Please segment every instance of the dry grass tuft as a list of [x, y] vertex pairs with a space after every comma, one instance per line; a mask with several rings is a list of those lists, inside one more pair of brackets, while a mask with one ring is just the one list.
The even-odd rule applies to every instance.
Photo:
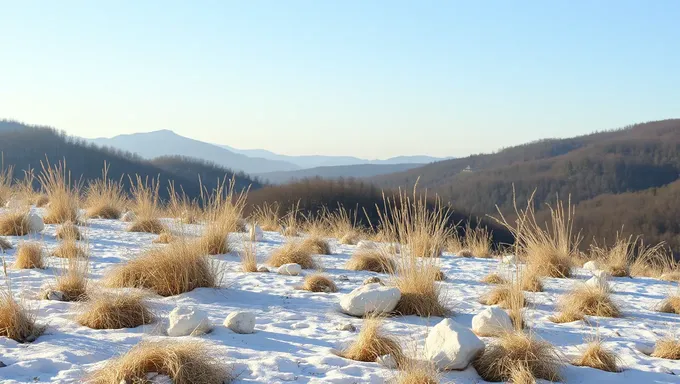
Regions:
[[468, 249], [462, 249], [458, 251], [457, 250], [456, 255], [459, 257], [467, 258], [471, 258], [475, 256], [474, 255], [472, 251]]
[[289, 237], [295, 237], [299, 235], [301, 225], [299, 224], [301, 214], [300, 213], [299, 204], [299, 200], [297, 203], [292, 205], [289, 211], [283, 216], [281, 220], [280, 231], [282, 235]]
[[157, 219], [141, 219], [137, 218], [128, 229], [129, 232], [139, 232], [157, 234], [161, 234], [168, 229]]
[[543, 286], [542, 281], [538, 272], [535, 268], [527, 268], [522, 271], [519, 277], [520, 286], [522, 290], [530, 292], [543, 292]]
[[50, 202], [48, 196], [43, 194], [39, 194], [35, 199], [34, 203], [36, 207], [41, 208], [39, 207], [44, 207]]
[[580, 366], [585, 366], [609, 372], [619, 372], [621, 371], [618, 365], [618, 359], [614, 352], [604, 348], [600, 340], [595, 340], [590, 342], [577, 360], [573, 362], [573, 365]]
[[171, 233], [166, 231], [161, 233], [157, 239], [153, 240], [154, 245], [155, 244], [168, 244], [176, 240], [175, 236]]
[[29, 234], [28, 210], [11, 210], [11, 211], [0, 214], [0, 235], [7, 236], [23, 236]]
[[484, 283], [497, 285], [502, 284], [506, 284], [507, 280], [497, 273], [489, 273], [480, 281]]
[[243, 249], [240, 254], [242, 269], [243, 272], [258, 272], [257, 261], [256, 245], [251, 242], [245, 242], [244, 240]]
[[229, 368], [223, 365], [220, 360], [211, 349], [207, 348], [204, 343], [197, 341], [143, 341], [135, 346], [124, 355], [111, 360], [104, 366], [94, 372], [84, 380], [87, 384], [149, 383], [147, 376], [150, 373], [156, 373], [170, 377], [173, 384], [217, 384], [228, 383], [233, 380], [233, 376]]
[[177, 191], [173, 180], [168, 187], [169, 200], [167, 208], [171, 217], [178, 218], [184, 224], [195, 224], [200, 223], [203, 217], [203, 212], [198, 200], [190, 198], [183, 190]]
[[42, 170], [38, 178], [43, 189], [47, 195], [50, 203], [43, 218], [44, 224], [61, 224], [69, 221], [78, 223], [79, 189], [79, 184], [72, 184], [70, 171], [67, 170], [65, 161], [59, 163], [53, 167], [47, 160], [44, 164], [41, 161]]
[[14, 268], [22, 269], [45, 268], [45, 264], [43, 256], [43, 247], [41, 243], [35, 242], [25, 242], [20, 244], [16, 253]]
[[591, 257], [597, 259], [605, 266], [605, 270], [614, 277], [622, 277], [639, 276], [658, 277], [662, 276], [665, 272], [676, 271], [678, 265], [671, 254], [665, 253], [665, 243], [660, 243], [653, 246], [646, 246], [640, 237], [636, 237], [630, 236], [626, 238], [617, 233], [616, 241], [612, 247], [608, 248], [606, 246], [600, 247], [596, 245], [591, 246]]
[[280, 229], [279, 218], [279, 207], [278, 203], [270, 204], [266, 202], [260, 206], [256, 206], [251, 217], [251, 222], [256, 223], [261, 227], [263, 231], [277, 231]]
[[72, 239], [67, 239], [62, 242], [57, 248], [53, 250], [52, 255], [56, 257], [68, 259], [75, 258], [82, 258], [86, 256], [86, 252], [85, 249], [78, 245], [76, 241]]
[[303, 285], [298, 289], [300, 289], [312, 292], [324, 292], [328, 293], [337, 292], [337, 287], [333, 281], [328, 277], [322, 274], [317, 273], [317, 274], [308, 275], [305, 277]]
[[357, 209], [348, 211], [345, 207], [339, 204], [337, 208], [332, 212], [327, 209], [324, 210], [323, 216], [323, 220], [329, 230], [330, 236], [337, 238], [341, 244], [352, 245], [356, 245], [361, 236], [360, 232], [356, 225], [358, 211]]
[[412, 359], [408, 359], [401, 364], [398, 372], [394, 381], [397, 384], [440, 384], [440, 376], [441, 376], [433, 363], [428, 361], [420, 361]]
[[172, 296], [191, 291], [196, 288], [202, 287], [213, 288], [218, 286], [220, 282], [220, 274], [216, 264], [212, 263], [210, 259], [202, 253], [201, 249], [194, 244], [183, 239], [179, 239], [165, 247], [150, 249], [125, 264], [116, 267], [105, 277], [105, 284], [110, 287], [119, 288], [129, 287], [149, 289], [162, 296]]
[[659, 304], [658, 311], [660, 312], [667, 313], [680, 314], [680, 295], [676, 294], [674, 295], [670, 295]]
[[6, 203], [10, 200], [12, 194], [12, 190], [13, 174], [14, 167], [12, 166], [5, 167], [4, 162], [4, 156], [0, 153], [0, 207], [4, 207]]
[[230, 249], [228, 241], [228, 235], [229, 231], [219, 222], [214, 222], [207, 225], [203, 234], [198, 240], [198, 243], [203, 252], [209, 255], [216, 255], [229, 253]]
[[119, 219], [127, 201], [122, 186], [122, 178], [117, 182], [108, 178], [109, 164], [105, 162], [102, 172], [102, 178], [90, 181], [87, 188], [85, 204], [87, 208], [86, 215], [89, 218], [114, 219]]
[[450, 311], [442, 304], [443, 299], [440, 285], [436, 284], [441, 272], [437, 266], [425, 263], [411, 268], [398, 267], [398, 273], [395, 278], [394, 284], [401, 290], [401, 297], [394, 311], [401, 315], [417, 315], [422, 317], [439, 316], [443, 317], [449, 315]]
[[665, 281], [680, 282], [680, 271], [672, 271], [670, 272], [666, 272], [661, 274], [659, 278]]
[[656, 342], [654, 350], [651, 355], [653, 357], [675, 360], [680, 360], [680, 342], [677, 338], [671, 337], [666, 337]]
[[563, 323], [581, 320], [586, 316], [594, 316], [616, 318], [622, 316], [618, 307], [613, 301], [610, 292], [604, 289], [583, 285], [576, 288], [561, 298], [558, 306], [560, 313], [552, 318], [551, 320], [557, 323]]
[[486, 305], [498, 305], [502, 308], [507, 309], [511, 308], [511, 303], [516, 302], [520, 303], [519, 307], [522, 308], [526, 306], [526, 301], [524, 297], [524, 294], [518, 285], [514, 283], [507, 283], [505, 284], [497, 285], [489, 291], [482, 295], [480, 299], [480, 303]]
[[516, 331], [503, 334], [493, 342], [487, 346], [482, 355], [473, 362], [473, 366], [484, 380], [493, 382], [506, 381], [524, 383], [533, 382], [537, 379], [543, 379], [553, 382], [560, 381], [560, 372], [562, 363], [557, 351], [552, 345], [544, 341], [536, 339], [530, 335], [520, 331]]
[[62, 240], [81, 240], [82, 236], [77, 225], [72, 222], [68, 221], [59, 226], [56, 231], [56, 238]]
[[88, 298], [87, 291], [89, 280], [89, 263], [87, 259], [69, 259], [65, 266], [56, 279], [55, 290], [62, 292], [64, 301], [83, 301]]
[[160, 215], [159, 200], [159, 179], [143, 178], [137, 174], [135, 179], [130, 178], [130, 188], [133, 199], [133, 211], [135, 214], [135, 220], [128, 229], [129, 232], [142, 232], [159, 234], [167, 230], [163, 224], [159, 220]]
[[406, 359], [397, 340], [383, 334], [381, 327], [381, 318], [372, 317], [364, 320], [364, 323], [356, 339], [346, 348], [340, 352], [340, 356], [351, 360], [367, 362], [374, 362], [379, 357], [389, 354], [394, 358], [398, 365]]
[[305, 269], [316, 269], [318, 268], [317, 264], [313, 258], [309, 248], [303, 247], [299, 241], [291, 241], [273, 251], [267, 263], [267, 264], [273, 267], [279, 267], [282, 265], [290, 263], [296, 263]]
[[142, 325], [150, 323], [155, 319], [144, 301], [144, 297], [137, 293], [100, 293], [88, 299], [75, 321], [82, 325], [94, 329], [110, 329], [133, 328]]
[[34, 341], [45, 329], [35, 323], [35, 316], [14, 299], [11, 290], [0, 290], [0, 336], [6, 337], [21, 343]]
[[323, 255], [328, 255], [332, 254], [331, 248], [327, 241], [320, 237], [316, 236], [310, 236], [303, 240], [301, 247], [308, 249], [310, 253], [314, 254]]
[[438, 281], [444, 281], [446, 280], [446, 276], [443, 271], [440, 270], [442, 269], [437, 269], [435, 276], [435, 280]]
[[228, 242], [228, 236], [230, 232], [237, 232], [241, 230], [243, 226], [242, 221], [242, 215], [246, 202], [248, 190], [243, 190], [237, 194], [235, 187], [235, 180], [233, 177], [227, 185], [224, 179], [212, 193], [202, 192], [202, 196], [203, 206], [207, 208], [205, 213], [208, 223], [200, 241], [205, 252], [211, 255], [223, 254], [231, 251]]
[[346, 269], [357, 271], [362, 270], [380, 273], [393, 273], [396, 269], [396, 263], [393, 257], [381, 252], [380, 250], [374, 249], [359, 249], [353, 254], [346, 264]]
[[12, 249], [12, 245], [11, 244], [7, 239], [1, 238], [0, 239], [0, 251], [3, 251], [8, 249]]
[[469, 221], [468, 222], [465, 230], [464, 249], [459, 251], [457, 255], [464, 257], [471, 257], [462, 255], [463, 251], [471, 252], [469, 253], [475, 257], [486, 258], [492, 256], [492, 233], [486, 227], [482, 227], [478, 225], [473, 229]]

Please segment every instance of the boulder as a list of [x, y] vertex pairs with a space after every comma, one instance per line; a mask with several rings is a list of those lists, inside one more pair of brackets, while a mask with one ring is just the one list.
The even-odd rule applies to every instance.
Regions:
[[287, 263], [289, 264], [284, 264], [279, 267], [277, 271], [277, 273], [283, 275], [296, 276], [301, 274], [302, 272], [302, 268], [299, 264], [295, 263]]
[[601, 267], [597, 261], [593, 260], [592, 260], [585, 263], [584, 262], [583, 269], [591, 271], [596, 271], [601, 269]]
[[255, 315], [251, 312], [245, 311], [236, 311], [229, 314], [224, 321], [224, 325], [231, 330], [236, 333], [243, 334], [249, 334], [254, 333], [256, 319]]
[[498, 336], [506, 331], [510, 331], [514, 328], [510, 317], [504, 310], [497, 306], [491, 306], [486, 308], [472, 318], [472, 331], [479, 336]]
[[471, 330], [448, 318], [443, 320], [431, 329], [425, 341], [425, 357], [433, 362], [439, 370], [461, 370], [466, 368], [472, 360], [484, 351], [485, 345]]
[[353, 316], [362, 316], [373, 313], [379, 314], [382, 313], [388, 313], [394, 310], [398, 302], [401, 297], [401, 293], [399, 289], [395, 287], [389, 287], [375, 283], [371, 283], [357, 288], [342, 297], [340, 301], [340, 305], [344, 312]]
[[585, 284], [590, 287], [598, 289], [605, 291], [609, 291], [611, 289], [610, 288], [607, 277], [602, 275], [594, 275], [594, 276], [587, 280]]
[[256, 224], [254, 224], [250, 226], [249, 234], [250, 238], [250, 241], [254, 242], [258, 241], [262, 241], [264, 237], [264, 233], [262, 229]]
[[169, 325], [167, 331], [168, 335], [173, 337], [203, 334], [209, 332], [212, 328], [206, 312], [191, 306], [183, 306], [181, 305], [174, 308], [169, 315]]
[[136, 217], [135, 213], [131, 211], [127, 211], [121, 216], [121, 220], [124, 222], [132, 222], [136, 220]]
[[27, 219], [28, 223], [29, 233], [36, 233], [40, 232], [44, 229], [45, 225], [43, 221], [42, 217], [35, 213], [32, 212], [28, 214]]

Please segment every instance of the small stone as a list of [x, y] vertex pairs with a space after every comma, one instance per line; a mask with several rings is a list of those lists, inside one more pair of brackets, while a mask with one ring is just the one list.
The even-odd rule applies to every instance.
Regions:
[[49, 289], [43, 292], [43, 299], [47, 300], [60, 301], [64, 301], [64, 296], [63, 292], [55, 290]]
[[0, 361], [0, 368], [8, 366], [4, 363], [4, 362]]
[[236, 333], [243, 334], [250, 334], [254, 332], [255, 325], [256, 319], [255, 315], [251, 312], [245, 311], [237, 311], [230, 313], [224, 321], [224, 325], [231, 330]]
[[353, 316], [362, 316], [373, 313], [377, 314], [388, 313], [394, 310], [401, 297], [401, 293], [399, 289], [395, 287], [389, 287], [374, 283], [361, 286], [346, 294], [340, 299], [340, 305], [344, 312]]
[[381, 285], [385, 285], [384, 284], [380, 278], [376, 276], [372, 276], [364, 280], [362, 285], [364, 285], [376, 283]]
[[514, 328], [510, 317], [504, 310], [496, 306], [491, 306], [486, 308], [472, 318], [472, 331], [479, 336], [497, 336], [505, 332], [510, 331]]
[[28, 223], [29, 232], [33, 234], [40, 232], [44, 229], [45, 226], [42, 217], [38, 215], [36, 213], [30, 212], [27, 217]]
[[280, 275], [296, 276], [301, 274], [302, 272], [302, 268], [299, 264], [295, 263], [287, 263], [289, 264], [284, 264], [279, 267], [277, 271]]
[[257, 242], [262, 241], [264, 237], [264, 233], [262, 229], [256, 224], [250, 226], [249, 233], [250, 241], [253, 242]]
[[336, 330], [343, 331], [356, 332], [356, 328], [353, 324], [349, 323], [345, 323], [345, 324], [338, 325], [336, 328]]
[[124, 222], [132, 222], [136, 220], [136, 217], [135, 213], [131, 211], [127, 211], [122, 215], [121, 220]]
[[585, 263], [584, 262], [583, 269], [591, 271], [601, 270], [599, 263], [597, 261], [593, 260], [592, 260]]
[[388, 354], [383, 356], [379, 356], [376, 360], [379, 364], [389, 369], [396, 369], [397, 367], [397, 363], [393, 356], [390, 354]]
[[347, 275], [339, 275], [337, 278], [338, 281], [349, 281], [349, 279]]
[[262, 265], [257, 268], [258, 273], [259, 272], [266, 273], [270, 272], [270, 271], [266, 266]]
[[179, 305], [172, 310], [169, 315], [169, 325], [167, 330], [167, 334], [173, 337], [205, 334], [211, 330], [211, 325], [206, 312], [191, 306], [187, 306]]

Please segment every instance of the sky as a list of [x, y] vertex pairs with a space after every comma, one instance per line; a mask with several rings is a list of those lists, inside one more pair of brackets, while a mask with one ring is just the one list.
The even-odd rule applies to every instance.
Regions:
[[81, 137], [111, 137], [119, 134], [169, 129], [194, 139], [246, 149], [261, 148], [284, 154], [354, 155], [372, 159], [401, 155], [461, 156], [490, 151], [543, 138], [572, 136], [652, 120], [680, 117], [680, 1], [364, 1], [125, 1], [0, 1], [0, 116], [33, 124], [49, 125]]

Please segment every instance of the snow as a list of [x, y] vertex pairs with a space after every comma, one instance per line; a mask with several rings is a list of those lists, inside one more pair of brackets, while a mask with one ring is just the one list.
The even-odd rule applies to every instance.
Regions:
[[[54, 282], [63, 265], [60, 259], [49, 257], [49, 268], [42, 270], [8, 270], [14, 294], [37, 315], [38, 321], [48, 326], [46, 332], [32, 343], [21, 344], [6, 338], [0, 338], [0, 360], [7, 366], [0, 368], [0, 383], [79, 383], [85, 374], [101, 366], [106, 360], [124, 353], [141, 340], [165, 339], [169, 313], [178, 305], [193, 306], [206, 312], [215, 329], [206, 335], [183, 337], [203, 341], [211, 346], [211, 353], [232, 366], [238, 376], [235, 383], [385, 383], [394, 378], [395, 372], [381, 364], [347, 360], [332, 353], [353, 341], [356, 336], [349, 324], [360, 330], [363, 320], [342, 313], [339, 307], [340, 298], [359, 287], [367, 277], [378, 276], [389, 284], [389, 275], [360, 271], [349, 271], [343, 266], [357, 246], [339, 244], [337, 240], [330, 239], [334, 254], [316, 258], [323, 265], [325, 274], [334, 279], [339, 289], [338, 293], [315, 293], [294, 289], [302, 283], [304, 276], [286, 276], [273, 273], [241, 273], [238, 253], [248, 233], [236, 233], [229, 236], [235, 249], [231, 253], [214, 257], [226, 270], [222, 287], [215, 289], [202, 288], [174, 297], [153, 296], [148, 299], [159, 321], [132, 329], [94, 330], [77, 324], [73, 319], [81, 304], [37, 299], [40, 291]], [[624, 372], [610, 373], [589, 368], [566, 365], [562, 371], [565, 383], [680, 383], [680, 362], [651, 357], [644, 353], [659, 338], [678, 328], [678, 315], [658, 313], [653, 308], [677, 287], [671, 283], [650, 278], [610, 278], [613, 296], [622, 309], [624, 317], [617, 319], [590, 318], [590, 325], [583, 322], [556, 324], [549, 321], [560, 296], [592, 276], [591, 272], [576, 268], [574, 279], [548, 279], [544, 280], [545, 292], [526, 294], [530, 303], [525, 315], [533, 334], [554, 344], [566, 358], [572, 359], [596, 333], [619, 356]], [[497, 259], [459, 258], [445, 252], [439, 263], [448, 280], [440, 283], [456, 323], [471, 329], [472, 317], [486, 308], [477, 299], [491, 286], [478, 282], [485, 274], [507, 270], [515, 265], [501, 265]], [[90, 249], [90, 277], [95, 284], [109, 269], [132, 258], [142, 250], [153, 246], [156, 235], [126, 232], [127, 223], [115, 220], [88, 220], [88, 228], [81, 228]], [[443, 318], [389, 317], [384, 322], [384, 331], [401, 341], [406, 352], [420, 355], [429, 330]], [[256, 316], [255, 334], [238, 334], [221, 325], [229, 313], [246, 310]], [[284, 243], [286, 239], [277, 233], [265, 232], [263, 241], [256, 243], [259, 264], [263, 263], [272, 251]], [[472, 383], [484, 382], [469, 365], [464, 371], [443, 372], [441, 382]], [[56, 225], [45, 225], [43, 232], [34, 238], [42, 240], [51, 251], [57, 244], [55, 237]], [[200, 225], [183, 225], [179, 230], [198, 234]], [[16, 248], [3, 255], [8, 266], [14, 263]], [[7, 237], [15, 245], [30, 237]], [[488, 343], [492, 338], [481, 337]]]

